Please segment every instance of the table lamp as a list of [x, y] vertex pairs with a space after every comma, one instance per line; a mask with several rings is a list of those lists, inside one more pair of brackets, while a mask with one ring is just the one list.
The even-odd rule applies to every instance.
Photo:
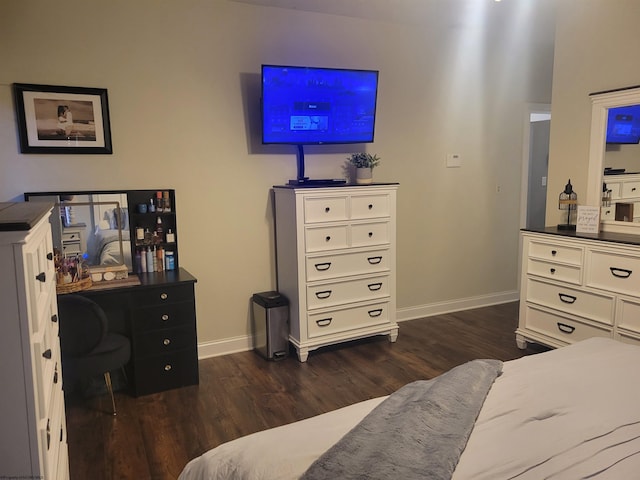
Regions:
[[564, 189], [559, 196], [559, 204], [558, 208], [561, 210], [566, 210], [567, 212], [566, 224], [560, 224], [556, 226], [560, 230], [576, 230], [576, 225], [571, 223], [571, 213], [577, 209], [577, 194], [573, 190], [572, 183], [571, 185], [570, 178]]

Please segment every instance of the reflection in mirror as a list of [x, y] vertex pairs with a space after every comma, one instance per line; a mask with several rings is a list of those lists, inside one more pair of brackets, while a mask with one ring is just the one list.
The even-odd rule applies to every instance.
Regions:
[[[625, 89], [591, 94], [592, 106], [592, 114], [590, 152], [586, 204], [596, 206], [601, 205], [601, 230], [627, 233], [640, 234], [640, 147], [637, 143], [640, 139], [640, 88], [634, 87]], [[633, 212], [630, 216], [629, 209]]]
[[26, 194], [28, 201], [47, 201], [55, 204], [58, 215], [52, 215], [51, 221], [54, 246], [65, 256], [84, 256], [89, 267], [112, 267], [126, 265], [128, 271], [132, 270], [127, 197], [126, 193], [63, 193], [47, 195], [37, 194]]

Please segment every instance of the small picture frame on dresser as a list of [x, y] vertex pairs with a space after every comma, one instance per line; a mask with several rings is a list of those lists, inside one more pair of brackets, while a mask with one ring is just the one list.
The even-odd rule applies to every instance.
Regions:
[[600, 219], [600, 208], [590, 206], [578, 205], [577, 208], [576, 233], [593, 233], [595, 234], [599, 233]]

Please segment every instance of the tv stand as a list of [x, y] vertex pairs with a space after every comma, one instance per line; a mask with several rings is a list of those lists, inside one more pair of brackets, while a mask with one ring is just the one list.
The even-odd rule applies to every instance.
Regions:
[[302, 187], [307, 186], [333, 186], [342, 185], [346, 184], [346, 180], [342, 179], [314, 179], [304, 178], [302, 179], [289, 180], [288, 184]]

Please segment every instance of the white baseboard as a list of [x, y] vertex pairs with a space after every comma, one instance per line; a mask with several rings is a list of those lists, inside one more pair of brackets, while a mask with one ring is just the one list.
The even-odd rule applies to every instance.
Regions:
[[[397, 312], [397, 321], [399, 322], [459, 311], [517, 301], [520, 298], [517, 290], [500, 293], [441, 302], [419, 306], [400, 309]], [[253, 340], [251, 336], [239, 336], [215, 341], [198, 343], [198, 358], [201, 359], [252, 350], [253, 348]]]
[[458, 299], [434, 303], [420, 306], [398, 309], [397, 314], [397, 321], [399, 322], [449, 313], [459, 311], [467, 310], [517, 301], [519, 298], [519, 293], [516, 289], [512, 291], [502, 292], [488, 295]]

